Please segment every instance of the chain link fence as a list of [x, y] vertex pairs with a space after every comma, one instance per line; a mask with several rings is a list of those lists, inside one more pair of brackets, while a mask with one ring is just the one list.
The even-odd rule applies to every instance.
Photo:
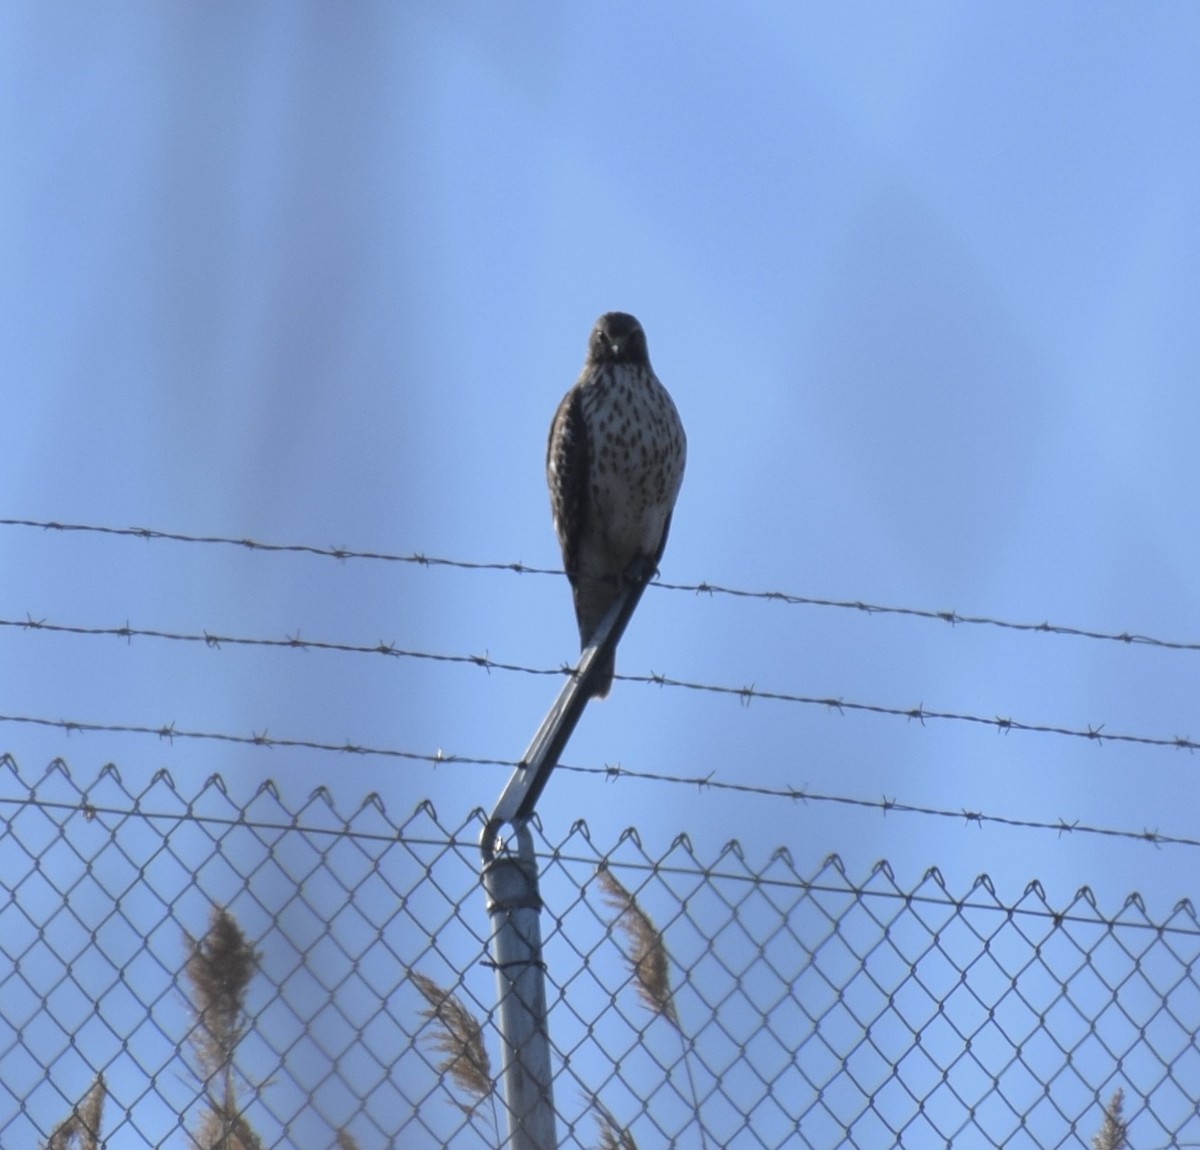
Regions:
[[[1142, 1150], [1199, 1143], [1200, 924], [1189, 902], [1155, 922], [1135, 896], [1110, 916], [1083, 890], [1068, 907], [1051, 907], [1036, 883], [1008, 901], [984, 879], [956, 895], [933, 870], [910, 890], [883, 865], [855, 879], [834, 858], [804, 874], [786, 852], [750, 860], [733, 844], [715, 859], [699, 860], [685, 837], [654, 858], [632, 833], [600, 846], [579, 823], [557, 842], [538, 841], [556, 1108], [561, 1146], [664, 1147], [1086, 1147], [1100, 1128], [1106, 1101], [1123, 1089], [1129, 1146]], [[165, 772], [136, 787], [111, 766], [83, 785], [58, 761], [34, 780], [5, 758], [0, 778], [0, 1145], [215, 1146], [407, 1148], [504, 1145], [503, 1099], [489, 1085], [500, 1057], [485, 907], [478, 876], [480, 816], [447, 828], [428, 804], [398, 819], [372, 797], [347, 816], [321, 791], [292, 809], [269, 783], [239, 803], [216, 776], [194, 794], [182, 794]], [[205, 1024], [184, 968], [216, 910], [228, 914], [258, 954], [230, 1062], [241, 1134], [222, 1143], [203, 1133], [202, 1115], [222, 1086], [198, 1052]], [[61, 1131], [102, 1073], [105, 1099], [99, 1138], [68, 1143]]]

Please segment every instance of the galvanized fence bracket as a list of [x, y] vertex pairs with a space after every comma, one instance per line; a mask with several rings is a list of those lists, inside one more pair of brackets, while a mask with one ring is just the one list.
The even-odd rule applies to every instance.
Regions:
[[[540, 796], [586, 706], [598, 666], [614, 651], [654, 571], [649, 564], [628, 582], [598, 628], [502, 792], [481, 833], [482, 875], [492, 927], [492, 963], [496, 969], [498, 998], [497, 1018], [502, 1040], [502, 1073], [509, 1131], [508, 1150], [557, 1150], [540, 919], [541, 902], [533, 840], [528, 825]], [[513, 851], [500, 834], [505, 826], [511, 826], [517, 849]]]

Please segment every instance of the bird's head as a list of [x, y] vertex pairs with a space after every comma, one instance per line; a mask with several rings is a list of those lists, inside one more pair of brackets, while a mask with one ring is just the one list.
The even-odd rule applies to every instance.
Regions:
[[589, 343], [588, 360], [593, 363], [648, 365], [648, 350], [644, 331], [638, 320], [630, 314], [619, 312], [609, 312], [600, 317], [593, 328]]

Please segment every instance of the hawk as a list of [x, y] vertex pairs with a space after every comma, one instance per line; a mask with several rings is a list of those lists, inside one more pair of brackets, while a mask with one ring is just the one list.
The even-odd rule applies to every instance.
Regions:
[[[648, 557], [657, 565], [665, 547], [672, 513], [681, 485], [686, 460], [686, 437], [676, 407], [650, 366], [644, 330], [635, 317], [617, 311], [603, 314], [593, 327], [582, 374], [560, 403], [551, 424], [547, 453], [547, 474], [554, 524], [572, 591], [581, 644], [585, 648], [630, 575], [632, 567]], [[609, 693], [614, 673], [613, 657], [600, 669], [592, 695], [601, 699]]]

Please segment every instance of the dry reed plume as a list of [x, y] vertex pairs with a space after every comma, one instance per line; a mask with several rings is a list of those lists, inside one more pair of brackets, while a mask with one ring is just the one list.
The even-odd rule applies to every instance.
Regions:
[[415, 971], [410, 971], [409, 976], [428, 1005], [420, 1014], [435, 1025], [429, 1043], [433, 1049], [444, 1056], [436, 1065], [437, 1070], [451, 1079], [459, 1088], [476, 1101], [471, 1107], [463, 1107], [469, 1114], [479, 1102], [492, 1098], [494, 1080], [480, 1024], [457, 996], [428, 977]]
[[206, 1088], [207, 1109], [193, 1138], [200, 1150], [261, 1150], [261, 1141], [239, 1111], [234, 1076], [234, 1053], [245, 1031], [245, 997], [249, 982], [257, 970], [259, 956], [246, 940], [234, 917], [224, 909], [212, 908], [209, 929], [199, 941], [184, 932], [186, 958], [184, 971], [191, 990], [190, 1001], [196, 1021], [190, 1036]]
[[600, 1139], [598, 1150], [639, 1150], [630, 1130], [621, 1126], [612, 1114], [594, 1095], [590, 1100], [600, 1132]]
[[628, 956], [639, 996], [648, 1009], [663, 1016], [677, 1029], [681, 1029], [670, 985], [668, 952], [662, 935], [631, 893], [613, 875], [605, 865], [598, 867], [598, 880], [604, 892], [606, 902], [618, 911], [617, 925], [625, 935], [630, 951]]
[[46, 1150], [100, 1150], [100, 1133], [103, 1107], [106, 1095], [105, 1081], [102, 1073], [96, 1076], [92, 1086], [84, 1097], [74, 1108], [70, 1116], [56, 1127], [46, 1144]]
[[[617, 926], [625, 936], [629, 947], [627, 958], [630, 963], [638, 996], [651, 1012], [666, 1019], [676, 1030], [683, 1054], [683, 1063], [695, 1112], [702, 1150], [707, 1150], [707, 1136], [700, 1118], [698, 1094], [692, 1067], [692, 1043], [681, 1026], [670, 984], [670, 961], [664, 937], [631, 893], [613, 875], [605, 863], [601, 863], [597, 869], [598, 880], [607, 903], [618, 912]], [[601, 1122], [602, 1150], [631, 1150], [634, 1146], [631, 1135], [613, 1123]]]
[[1105, 1107], [1102, 1127], [1092, 1140], [1093, 1150], [1126, 1150], [1128, 1145], [1126, 1133], [1127, 1125], [1122, 1116], [1124, 1092], [1118, 1087]]

